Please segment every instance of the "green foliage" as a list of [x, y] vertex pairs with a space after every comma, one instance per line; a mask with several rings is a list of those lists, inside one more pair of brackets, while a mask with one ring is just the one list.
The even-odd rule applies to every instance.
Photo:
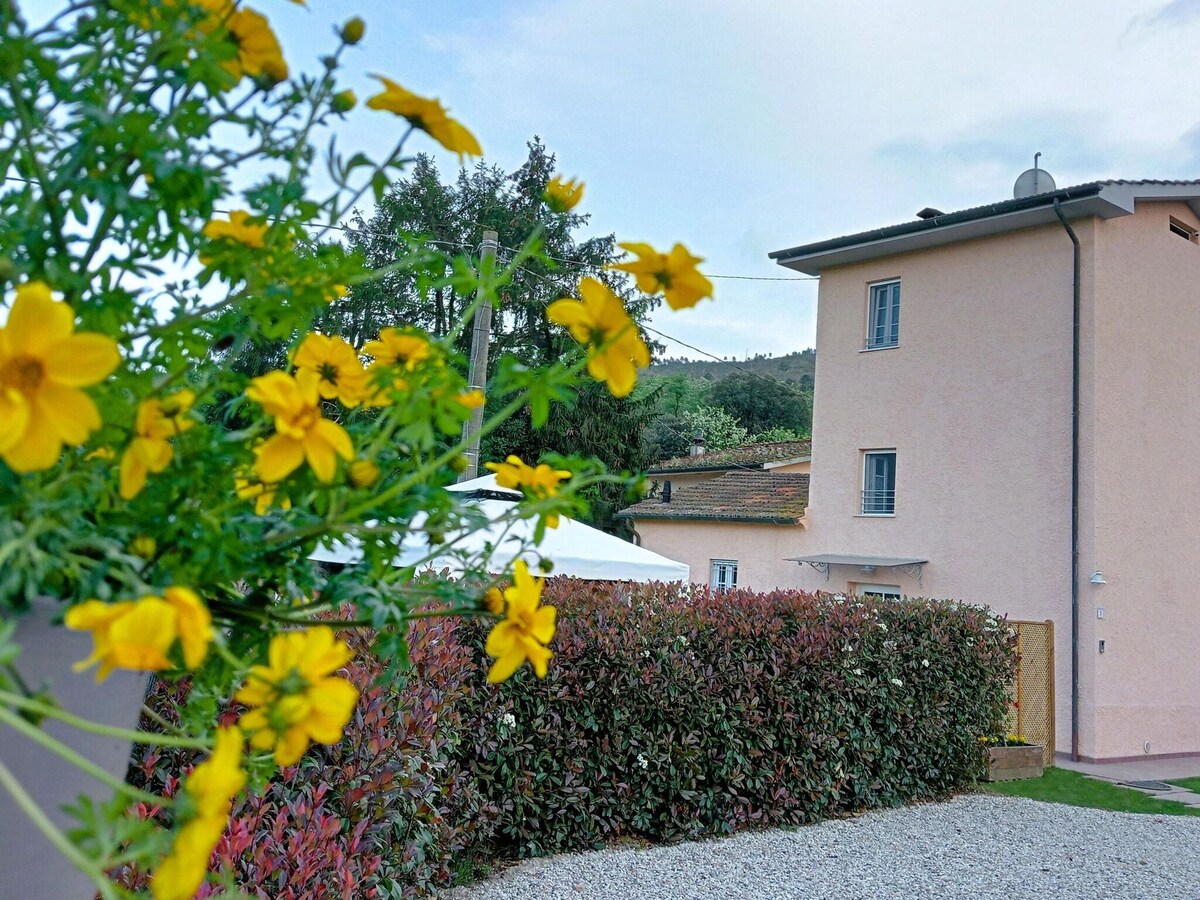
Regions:
[[793, 429], [805, 434], [811, 433], [811, 398], [795, 387], [771, 380], [737, 372], [715, 383], [709, 393], [709, 403], [725, 410], [753, 435], [774, 427]]
[[749, 438], [750, 443], [761, 443], [795, 441], [805, 439], [806, 436], [793, 429], [776, 426], [754, 435]]
[[[1008, 708], [1007, 686], [1015, 666], [1015, 639], [1005, 623], [979, 608], [941, 600], [888, 601], [791, 592], [710, 594], [705, 588], [673, 585], [614, 585], [555, 578], [544, 594], [561, 612], [553, 666], [543, 682], [526, 670], [500, 686], [486, 685], [480, 665], [485, 629], [466, 622], [421, 625], [413, 642], [414, 669], [402, 685], [367, 687], [381, 667], [365, 659], [356, 666], [354, 678], [368, 692], [341, 748], [313, 748], [299, 766], [276, 777], [263, 800], [243, 803], [219, 849], [243, 886], [253, 886], [267, 859], [283, 884], [303, 873], [335, 892], [340, 849], [324, 863], [306, 847], [287, 860], [273, 850], [307, 834], [303, 821], [275, 816], [320, 791], [325, 809], [345, 817], [327, 838], [335, 849], [355, 845], [360, 866], [380, 865], [360, 890], [389, 879], [398, 896], [419, 896], [454, 878], [453, 857], [481, 860], [591, 848], [627, 836], [659, 842], [726, 834], [749, 828], [799, 824], [939, 796], [971, 785], [984, 768], [978, 737], [1002, 727]], [[134, 769], [168, 779], [170, 768], [142, 757]], [[170, 694], [159, 694], [159, 709], [169, 710]]]
[[[614, 236], [580, 238], [577, 233], [588, 223], [588, 215], [552, 211], [540, 200], [549, 180], [555, 175], [555, 159], [536, 138], [528, 144], [528, 159], [512, 173], [481, 163], [446, 184], [429, 156], [419, 155], [410, 172], [389, 189], [370, 218], [358, 217], [347, 235], [350, 245], [381, 275], [351, 288], [350, 295], [319, 318], [317, 326], [323, 333], [340, 335], [353, 343], [388, 321], [404, 321], [441, 336], [452, 332], [474, 300], [474, 281], [455, 276], [455, 255], [476, 249], [485, 228], [498, 232], [498, 258], [510, 267], [505, 285], [498, 293], [492, 331], [489, 383], [503, 382], [505, 356], [529, 366], [550, 365], [572, 350], [573, 339], [547, 322], [544, 308], [559, 297], [572, 296], [580, 277], [597, 277], [619, 291], [634, 321], [642, 322], [660, 302], [628, 288], [625, 276], [605, 269], [618, 255]], [[482, 440], [481, 460], [501, 461], [512, 453], [534, 462], [550, 452], [596, 458], [611, 471], [638, 471], [646, 462], [640, 443], [627, 438], [645, 428], [654, 410], [644, 399], [617, 400], [598, 384], [586, 383], [553, 408], [535, 403], [512, 416]], [[590, 506], [581, 518], [605, 530], [619, 534], [629, 524], [612, 516], [624, 505], [624, 487], [605, 483], [584, 492]], [[460, 329], [453, 338], [458, 351], [470, 353], [471, 329]], [[488, 414], [498, 410], [509, 400], [503, 391], [489, 390]], [[537, 234], [535, 252], [518, 251]]]
[[749, 432], [735, 418], [722, 408], [713, 406], [705, 406], [685, 413], [680, 418], [686, 435], [700, 434], [704, 438], [707, 450], [726, 450], [749, 442]]
[[[978, 737], [992, 732], [1005, 720], [1008, 681], [1015, 665], [1014, 639], [1008, 625], [979, 608], [941, 600], [884, 601], [782, 592], [709, 594], [705, 589], [658, 585], [621, 587], [554, 581], [545, 598], [559, 606], [562, 622], [555, 644], [556, 663], [543, 683], [521, 674], [484, 699], [483, 723], [467, 756], [482, 791], [500, 807], [495, 839], [520, 856], [592, 846], [625, 834], [661, 841], [724, 834], [748, 827], [804, 823], [869, 808], [940, 796], [971, 784], [983, 769]], [[510, 713], [517, 724], [508, 730], [492, 725]]]

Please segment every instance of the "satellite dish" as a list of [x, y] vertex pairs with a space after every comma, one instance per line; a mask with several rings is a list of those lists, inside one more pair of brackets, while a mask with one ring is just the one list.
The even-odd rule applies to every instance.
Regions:
[[1015, 182], [1013, 193], [1014, 200], [1054, 191], [1056, 187], [1055, 181], [1048, 172], [1035, 166], [1022, 173]]

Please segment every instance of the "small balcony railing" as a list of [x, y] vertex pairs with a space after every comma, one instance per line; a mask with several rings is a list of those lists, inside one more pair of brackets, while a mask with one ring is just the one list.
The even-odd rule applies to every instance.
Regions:
[[862, 515], [890, 515], [895, 513], [895, 490], [863, 490], [862, 495]]

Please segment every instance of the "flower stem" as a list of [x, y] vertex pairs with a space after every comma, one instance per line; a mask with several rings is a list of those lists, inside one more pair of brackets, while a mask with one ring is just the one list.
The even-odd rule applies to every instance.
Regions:
[[0, 702], [38, 713], [58, 720], [86, 732], [132, 741], [139, 744], [188, 748], [202, 750], [210, 750], [209, 745], [197, 739], [125, 729], [94, 722], [69, 713], [57, 707], [5, 691], [0, 690]]
[[111, 884], [95, 864], [74, 845], [67, 838], [50, 820], [37, 802], [31, 797], [9, 769], [0, 761], [0, 783], [30, 820], [55, 848], [94, 883], [104, 896], [111, 896]]
[[8, 725], [111, 788], [136, 800], [159, 806], [171, 806], [174, 802], [169, 798], [142, 791], [125, 783], [44, 731], [7, 709], [0, 707], [0, 722]]

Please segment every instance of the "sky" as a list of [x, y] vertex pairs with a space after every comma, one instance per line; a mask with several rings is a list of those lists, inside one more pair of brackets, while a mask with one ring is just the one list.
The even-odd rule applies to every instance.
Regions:
[[[343, 82], [364, 99], [378, 89], [367, 73], [383, 73], [418, 93], [437, 97], [480, 138], [487, 162], [511, 170], [524, 159], [526, 141], [539, 134], [565, 174], [585, 180], [589, 231], [668, 248], [678, 240], [704, 259], [707, 274], [779, 280], [714, 279], [716, 298], [687, 311], [655, 313], [653, 327], [719, 357], [790, 353], [814, 345], [817, 284], [769, 261], [769, 251], [909, 220], [925, 205], [949, 211], [1009, 198], [1016, 175], [1031, 166], [1035, 151], [1060, 187], [1103, 178], [1190, 178], [1200, 176], [1200, 94], [1189, 74], [1200, 33], [1200, 0], [1099, 0], [1039, 3], [945, 0], [912, 0], [891, 4], [789, 0], [522, 0], [368, 0], [352, 3], [311, 0], [306, 8], [275, 0], [252, 0], [273, 22], [292, 70], [319, 71], [318, 57], [335, 46], [332, 27], [357, 12], [368, 24], [364, 41], [347, 53]], [[385, 154], [403, 129], [402, 121], [359, 107], [340, 129], [342, 145]], [[453, 172], [458, 160], [422, 136], [407, 149], [434, 153], [444, 174]], [[698, 352], [667, 342], [668, 354], [701, 358]]]

